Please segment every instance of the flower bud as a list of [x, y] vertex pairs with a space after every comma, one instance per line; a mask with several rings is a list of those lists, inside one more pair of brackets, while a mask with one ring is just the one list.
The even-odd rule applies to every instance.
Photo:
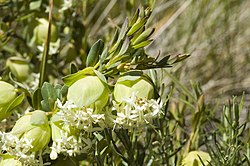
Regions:
[[129, 72], [123, 76], [118, 79], [116, 85], [115, 83], [114, 92], [114, 97], [117, 102], [122, 102], [124, 98], [130, 98], [133, 92], [134, 94], [135, 92], [136, 97], [146, 99], [150, 99], [154, 98], [154, 86], [150, 78], [140, 72], [136, 71], [131, 71], [133, 72]]
[[7, 105], [11, 103], [12, 101], [13, 100], [14, 100], [17, 95], [16, 90], [15, 92], [15, 87], [8, 83], [3, 81], [0, 81], [0, 107], [6, 106]]
[[81, 78], [76, 81], [69, 87], [68, 92], [67, 99], [73, 102], [76, 106], [81, 107], [85, 106], [86, 107], [94, 108], [96, 113], [102, 110], [103, 107], [108, 103], [109, 95], [109, 89], [107, 83], [105, 82], [105, 78], [100, 78], [99, 76], [95, 75], [87, 75], [82, 78]]
[[17, 121], [11, 132], [11, 134], [15, 135], [16, 136], [20, 139], [20, 138], [24, 138], [30, 140], [33, 147], [30, 151], [35, 152], [41, 150], [49, 143], [51, 136], [51, 131], [47, 117], [45, 112], [40, 110], [37, 110], [29, 114], [25, 115], [18, 120]]
[[[45, 43], [47, 37], [48, 29], [49, 22], [45, 19], [42, 18], [38, 19], [39, 23], [39, 24], [34, 30], [34, 34], [36, 38], [36, 43], [40, 45], [43, 45], [41, 44]], [[51, 26], [51, 39], [50, 37], [51, 42], [56, 42], [57, 38], [58, 38], [57, 29], [55, 25], [53, 23]]]
[[[193, 152], [189, 152], [182, 161], [182, 166], [192, 166], [194, 165], [199, 166], [203, 166], [203, 163], [206, 166], [208, 166], [210, 161], [211, 161], [211, 158], [209, 154], [205, 152], [201, 151], [191, 151]], [[202, 163], [201, 161], [202, 159]]]
[[17, 57], [12, 57], [8, 59], [6, 63], [6, 66], [10, 68], [10, 70], [15, 76], [18, 80], [23, 81], [27, 79], [29, 75], [30, 71], [30, 68], [29, 63], [25, 60], [21, 58]]

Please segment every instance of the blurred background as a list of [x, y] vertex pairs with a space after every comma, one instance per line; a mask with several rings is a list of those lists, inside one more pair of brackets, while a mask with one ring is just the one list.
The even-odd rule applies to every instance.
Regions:
[[250, 69], [250, 63], [249, 59], [250, 55], [250, 10], [247, 9], [250, 7], [250, 1], [246, 0], [236, 1], [238, 0], [205, 0], [191, 1], [157, 1], [152, 21], [157, 29], [155, 35], [157, 39], [151, 46], [159, 50], [164, 54], [190, 53], [191, 57], [187, 59], [184, 63], [174, 68], [177, 70], [179, 80], [187, 85], [189, 81], [198, 81], [207, 99], [220, 102], [226, 100], [234, 95], [239, 96], [244, 92], [249, 103]]

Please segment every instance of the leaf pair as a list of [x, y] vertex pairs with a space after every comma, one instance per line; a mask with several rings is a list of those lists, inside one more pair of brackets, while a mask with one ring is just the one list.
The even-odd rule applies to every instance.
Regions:
[[67, 93], [67, 89], [68, 89], [66, 85], [65, 86], [57, 85], [55, 87], [50, 84], [51, 83], [45, 82], [40, 90], [40, 88], [39, 88], [34, 92], [32, 100], [33, 107], [36, 109], [42, 109], [42, 110], [47, 112], [52, 111], [54, 110], [54, 106], [57, 99], [62, 100], [63, 96], [65, 96]]

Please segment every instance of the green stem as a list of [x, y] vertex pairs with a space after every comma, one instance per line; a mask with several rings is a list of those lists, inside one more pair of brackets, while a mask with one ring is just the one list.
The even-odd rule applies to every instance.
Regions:
[[51, 29], [52, 15], [53, 4], [53, 0], [50, 0], [49, 3], [50, 7], [49, 14], [49, 20], [48, 31], [45, 43], [45, 45], [42, 58], [40, 69], [39, 87], [40, 88], [42, 87], [44, 80], [45, 82], [46, 69], [48, 57], [49, 52], [50, 38]]

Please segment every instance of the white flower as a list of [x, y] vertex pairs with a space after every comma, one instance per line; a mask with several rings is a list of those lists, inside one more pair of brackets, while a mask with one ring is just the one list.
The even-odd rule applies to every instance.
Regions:
[[60, 110], [57, 113], [57, 114], [60, 118], [61, 119], [63, 124], [66, 124], [77, 129], [86, 131], [87, 132], [99, 131], [104, 129], [105, 125], [104, 120], [105, 122], [105, 115], [103, 114], [95, 114], [93, 109], [91, 108], [82, 107], [78, 107], [70, 101], [66, 101], [65, 105], [61, 103], [60, 100], [57, 100], [57, 105]]
[[124, 100], [120, 103], [113, 101], [113, 110], [117, 111], [116, 119], [115, 117], [113, 121], [114, 125], [114, 128], [123, 128], [127, 129], [132, 128], [138, 128], [152, 122], [153, 119], [157, 117], [162, 113], [161, 108], [162, 110], [162, 102], [158, 101], [154, 99], [144, 99], [136, 97], [135, 93], [132, 93], [131, 97], [130, 98], [122, 99]]
[[75, 156], [75, 155], [88, 152], [88, 150], [92, 147], [93, 141], [90, 140], [90, 138], [85, 138], [83, 134], [82, 133], [78, 136], [72, 136], [74, 135], [69, 136], [67, 132], [63, 131], [61, 131], [61, 135], [62, 137], [53, 141], [51, 148], [50, 158], [53, 160], [57, 159], [58, 155], [58, 154], [62, 154], [71, 156]]
[[10, 133], [4, 133], [0, 132], [0, 143], [1, 151], [6, 151], [9, 155], [17, 157], [19, 161], [23, 163], [25, 165], [39, 165], [39, 161], [36, 159], [35, 152], [31, 152], [29, 151], [33, 148], [32, 144], [32, 140], [29, 140], [25, 138], [20, 138], [20, 139], [14, 135], [13, 135]]

